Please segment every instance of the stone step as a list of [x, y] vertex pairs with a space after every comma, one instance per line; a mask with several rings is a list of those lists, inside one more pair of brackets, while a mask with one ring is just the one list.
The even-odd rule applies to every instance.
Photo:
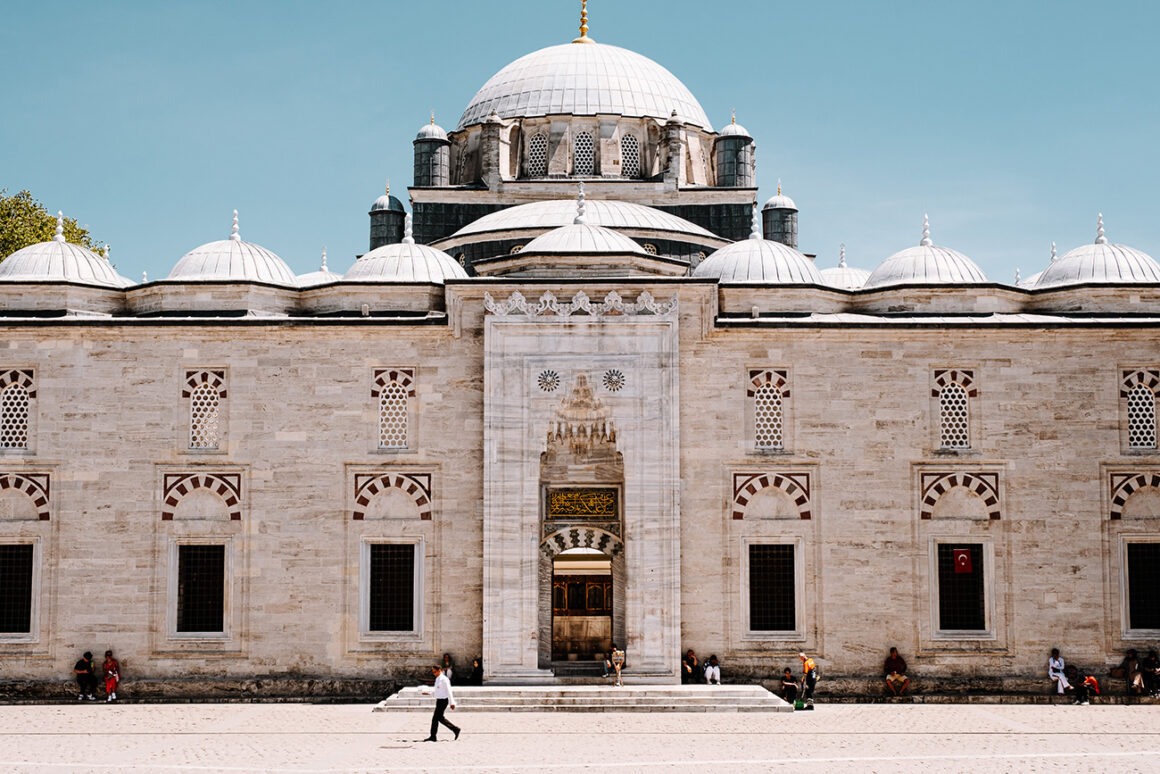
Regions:
[[[458, 711], [601, 712], [771, 712], [792, 711], [792, 707], [762, 687], [754, 685], [698, 686], [661, 685], [655, 686], [561, 685], [543, 686], [463, 686], [454, 688]], [[374, 711], [431, 711], [435, 699], [424, 689], [409, 686], [376, 705]]]

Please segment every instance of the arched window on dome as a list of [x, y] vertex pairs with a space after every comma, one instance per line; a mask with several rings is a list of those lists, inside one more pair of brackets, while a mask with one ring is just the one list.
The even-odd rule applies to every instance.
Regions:
[[576, 135], [573, 148], [574, 154], [573, 171], [576, 176], [590, 176], [595, 174], [595, 148], [593, 136], [588, 132], [581, 132]]
[[635, 135], [629, 134], [623, 134], [621, 138], [621, 154], [622, 162], [621, 173], [623, 177], [632, 178], [636, 178], [640, 177], [640, 155], [639, 142]]
[[529, 138], [528, 145], [528, 155], [526, 167], [527, 177], [543, 177], [547, 176], [548, 158], [548, 137], [542, 133], [538, 133]]

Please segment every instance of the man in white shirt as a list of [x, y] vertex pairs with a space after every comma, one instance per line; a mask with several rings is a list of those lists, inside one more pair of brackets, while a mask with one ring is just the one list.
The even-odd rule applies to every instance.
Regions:
[[461, 729], [446, 719], [443, 714], [447, 708], [455, 709], [454, 699], [449, 678], [444, 675], [440, 666], [435, 666], [431, 668], [435, 679], [433, 692], [436, 700], [436, 704], [431, 723], [431, 729], [429, 737], [423, 741], [435, 742], [439, 723], [441, 723], [450, 729], [454, 734], [455, 740], [459, 737]]

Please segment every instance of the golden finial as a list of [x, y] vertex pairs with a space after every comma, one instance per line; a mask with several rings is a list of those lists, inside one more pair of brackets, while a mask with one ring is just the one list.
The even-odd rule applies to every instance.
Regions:
[[433, 110], [431, 110], [430, 115], [430, 124], [433, 125], [435, 124], [435, 115]]
[[731, 109], [731, 124], [735, 125], [736, 123], [735, 109]]
[[572, 41], [574, 43], [594, 43], [595, 41], [588, 37], [587, 32], [588, 32], [587, 11], [587, 0], [581, 0], [582, 7], [581, 14], [581, 23], [579, 28], [580, 36]]
[[389, 178], [386, 179], [385, 194], [389, 196], [389, 186], [390, 186], [389, 182]]
[[781, 196], [782, 192], [781, 180], [782, 179], [778, 178], [777, 193], [778, 196]]

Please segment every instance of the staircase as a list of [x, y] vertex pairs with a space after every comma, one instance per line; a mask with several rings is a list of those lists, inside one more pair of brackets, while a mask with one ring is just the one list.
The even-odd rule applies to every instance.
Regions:
[[[488, 685], [455, 687], [456, 711], [589, 712], [791, 712], [793, 707], [759, 685], [657, 685], [653, 686], [633, 685], [618, 688], [612, 685], [581, 685], [515, 686]], [[431, 711], [434, 706], [434, 698], [417, 687], [408, 687], [375, 705], [374, 711]]]

